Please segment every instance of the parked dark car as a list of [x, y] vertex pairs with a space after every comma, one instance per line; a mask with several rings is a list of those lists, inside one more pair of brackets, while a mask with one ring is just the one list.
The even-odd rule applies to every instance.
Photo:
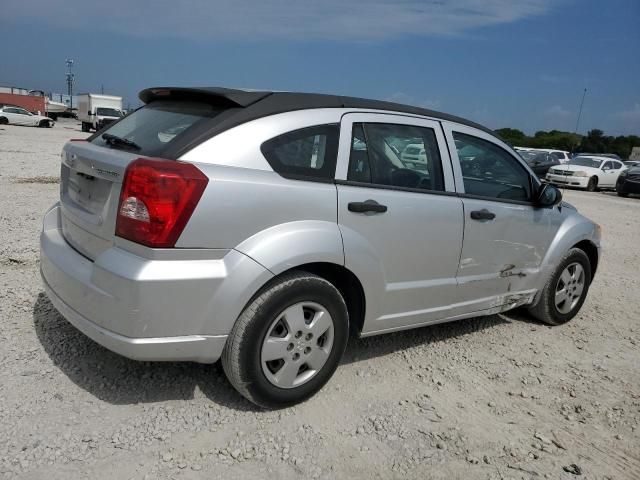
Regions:
[[621, 172], [616, 183], [616, 191], [619, 196], [625, 197], [631, 194], [640, 194], [640, 166], [635, 166]]
[[551, 154], [549, 153], [537, 151], [520, 151], [518, 152], [538, 177], [544, 177], [549, 169], [554, 166], [560, 165], [561, 162]]

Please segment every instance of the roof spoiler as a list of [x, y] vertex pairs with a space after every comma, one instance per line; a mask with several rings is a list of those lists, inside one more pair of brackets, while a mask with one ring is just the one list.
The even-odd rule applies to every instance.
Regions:
[[265, 91], [256, 91], [235, 89], [231, 89], [219, 87], [155, 87], [142, 90], [139, 94], [139, 97], [142, 102], [147, 103], [157, 100], [164, 99], [174, 99], [205, 100], [215, 104], [232, 108], [243, 108], [251, 105], [270, 95], [273, 92]]

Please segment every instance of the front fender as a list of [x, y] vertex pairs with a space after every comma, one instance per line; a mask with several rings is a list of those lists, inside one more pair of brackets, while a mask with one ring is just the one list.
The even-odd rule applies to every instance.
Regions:
[[[562, 223], [549, 247], [545, 256], [541, 264], [540, 275], [537, 284], [539, 291], [544, 287], [550, 275], [552, 275], [560, 261], [573, 246], [585, 240], [591, 242], [597, 249], [599, 257], [601, 249], [600, 240], [600, 231], [598, 227], [595, 223], [576, 212], [571, 212]], [[566, 206], [563, 208], [572, 209], [572, 207]]]
[[344, 265], [344, 254], [342, 240], [337, 223], [317, 220], [305, 220], [285, 223], [271, 227], [256, 234], [241, 243], [235, 249], [250, 257], [276, 275], [297, 266], [309, 263], [324, 262]]

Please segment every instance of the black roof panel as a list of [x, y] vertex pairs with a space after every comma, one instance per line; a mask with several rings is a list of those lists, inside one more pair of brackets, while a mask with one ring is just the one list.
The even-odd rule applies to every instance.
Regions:
[[429, 117], [454, 122], [476, 128], [495, 136], [495, 132], [479, 124], [460, 117], [432, 110], [396, 103], [352, 97], [312, 93], [261, 91], [234, 89], [218, 87], [155, 87], [140, 91], [139, 98], [146, 103], [167, 98], [209, 99], [213, 103], [230, 109], [216, 117], [215, 122], [208, 126], [203, 126], [202, 131], [194, 132], [193, 139], [173, 154], [177, 155], [207, 138], [246, 122], [271, 115], [292, 111], [319, 108], [342, 108], [369, 109], [405, 113]]

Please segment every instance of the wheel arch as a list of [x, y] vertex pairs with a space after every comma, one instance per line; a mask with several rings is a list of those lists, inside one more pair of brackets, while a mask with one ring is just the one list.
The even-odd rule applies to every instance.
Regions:
[[596, 245], [591, 241], [585, 239], [575, 244], [570, 248], [577, 248], [585, 252], [585, 253], [589, 259], [591, 270], [591, 275], [590, 282], [595, 275], [598, 266], [599, 258], [598, 249]]
[[350, 329], [353, 334], [360, 334], [363, 328], [366, 308], [366, 298], [362, 284], [356, 275], [345, 266], [329, 262], [312, 262], [294, 266], [277, 274], [266, 282], [253, 294], [251, 298], [244, 307], [242, 311], [257, 297], [266, 289], [268, 289], [274, 282], [278, 282], [283, 277], [295, 271], [307, 272], [318, 276], [326, 280], [336, 287], [344, 299], [348, 310]]

